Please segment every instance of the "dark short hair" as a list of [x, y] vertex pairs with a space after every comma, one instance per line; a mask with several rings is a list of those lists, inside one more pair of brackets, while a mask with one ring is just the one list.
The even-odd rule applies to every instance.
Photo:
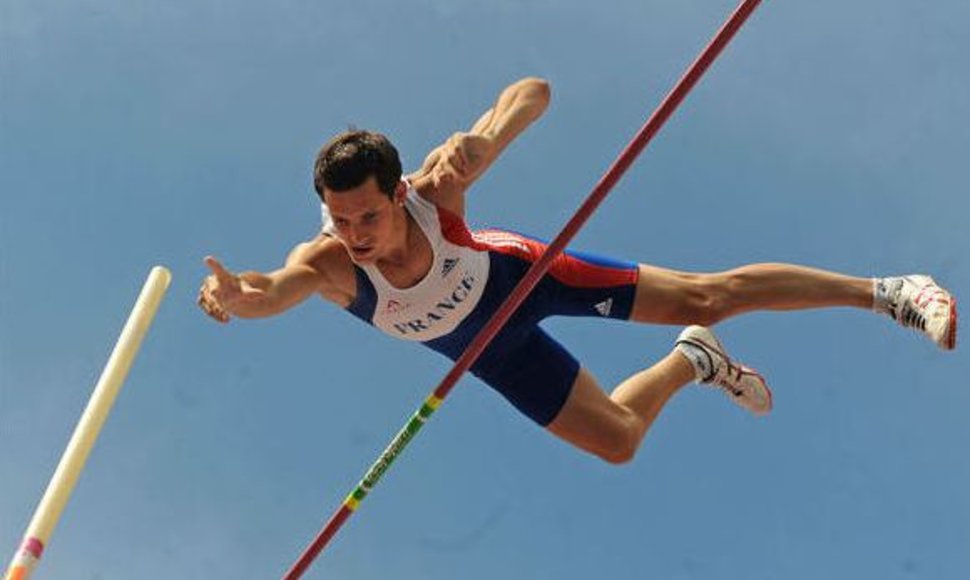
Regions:
[[391, 198], [402, 175], [402, 167], [398, 152], [388, 139], [380, 133], [360, 130], [350, 130], [334, 137], [322, 147], [317, 156], [314, 167], [314, 187], [322, 201], [325, 188], [334, 191], [346, 191], [357, 187], [364, 183], [370, 176], [374, 176], [381, 191]]

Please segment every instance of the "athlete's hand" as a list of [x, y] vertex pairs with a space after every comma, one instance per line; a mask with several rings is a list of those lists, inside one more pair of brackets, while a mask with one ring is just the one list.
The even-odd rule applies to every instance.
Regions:
[[265, 297], [265, 292], [252, 286], [239, 276], [229, 271], [215, 258], [209, 255], [203, 260], [213, 273], [206, 277], [201, 286], [197, 302], [205, 313], [219, 322], [226, 323], [230, 321], [230, 314], [235, 306], [246, 303], [260, 300]]
[[495, 145], [490, 138], [476, 134], [459, 132], [452, 135], [439, 150], [437, 159], [431, 175], [434, 186], [439, 187], [452, 184], [465, 185], [471, 182], [488, 166], [488, 162], [494, 154]]

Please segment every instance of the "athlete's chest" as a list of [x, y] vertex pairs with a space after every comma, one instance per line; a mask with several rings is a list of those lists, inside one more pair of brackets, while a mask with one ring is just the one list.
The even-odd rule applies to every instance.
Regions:
[[399, 289], [405, 289], [413, 287], [426, 278], [435, 261], [435, 252], [429, 240], [423, 235], [417, 235], [409, 240], [407, 250], [399, 260], [394, 261], [386, 260], [377, 262], [377, 267], [380, 273], [390, 286]]
[[371, 323], [391, 335], [410, 340], [427, 341], [450, 333], [473, 311], [483, 293], [488, 276], [489, 266], [489, 257], [487, 253], [449, 243], [440, 240], [426, 260], [415, 265], [421, 265], [409, 273], [404, 271], [395, 284], [382, 273], [381, 279], [370, 278], [374, 283], [376, 296]]

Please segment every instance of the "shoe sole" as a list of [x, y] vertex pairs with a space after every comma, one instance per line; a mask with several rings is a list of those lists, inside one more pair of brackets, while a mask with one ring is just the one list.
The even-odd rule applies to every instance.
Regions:
[[773, 408], [773, 393], [763, 376], [757, 371], [748, 367], [743, 366], [742, 371], [757, 378], [767, 396], [767, 406], [762, 410], [757, 410], [751, 411], [758, 416], [763, 416], [768, 414]]
[[[958, 320], [957, 305], [957, 301], [955, 297], [936, 283], [932, 277], [926, 276], [925, 280], [938, 291], [942, 291], [948, 298], [950, 307], [949, 310], [948, 324], [946, 337], [938, 345], [945, 350], [954, 350], [956, 346]], [[913, 283], [920, 283], [912, 277], [906, 277]], [[924, 290], [928, 287], [927, 285]]]
[[956, 298], [951, 295], [950, 300], [949, 327], [945, 347], [948, 350], [954, 350], [956, 346], [958, 317], [957, 312], [957, 303]]

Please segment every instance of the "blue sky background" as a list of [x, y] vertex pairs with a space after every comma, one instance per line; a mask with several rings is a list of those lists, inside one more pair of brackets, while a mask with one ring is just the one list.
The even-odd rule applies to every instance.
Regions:
[[[39, 577], [76, 579], [273, 578], [287, 568], [450, 364], [416, 345], [391, 340], [320, 300], [275, 319], [218, 326], [193, 304], [208, 252], [235, 269], [270, 269], [319, 226], [310, 165], [321, 142], [350, 124], [384, 131], [396, 142], [409, 169], [450, 133], [469, 126], [505, 85], [526, 74], [547, 77], [554, 99], [545, 117], [516, 143], [470, 193], [469, 221], [552, 237], [732, 9], [734, 0], [614, 1], [609, 2], [417, 0], [412, 2], [4, 0], [0, 13], [0, 559], [12, 556], [151, 265], [166, 264], [174, 273], [172, 286], [41, 564]], [[884, 319], [857, 310], [751, 315], [719, 326], [731, 351], [769, 376], [777, 408], [769, 418], [754, 420], [708, 389], [686, 389], [666, 408], [634, 463], [619, 469], [578, 453], [529, 423], [482, 383], [466, 378], [315, 565], [309, 578], [492, 579], [961, 579], [970, 577], [970, 366], [965, 347], [948, 354]], [[754, 261], [793, 261], [862, 275], [927, 271], [970, 301], [970, 67], [970, 3], [960, 0], [915, 4], [898, 0], [765, 2], [575, 241], [576, 248], [683, 269], [711, 271]], [[666, 353], [678, 329], [555, 319], [547, 326], [608, 385]]]

